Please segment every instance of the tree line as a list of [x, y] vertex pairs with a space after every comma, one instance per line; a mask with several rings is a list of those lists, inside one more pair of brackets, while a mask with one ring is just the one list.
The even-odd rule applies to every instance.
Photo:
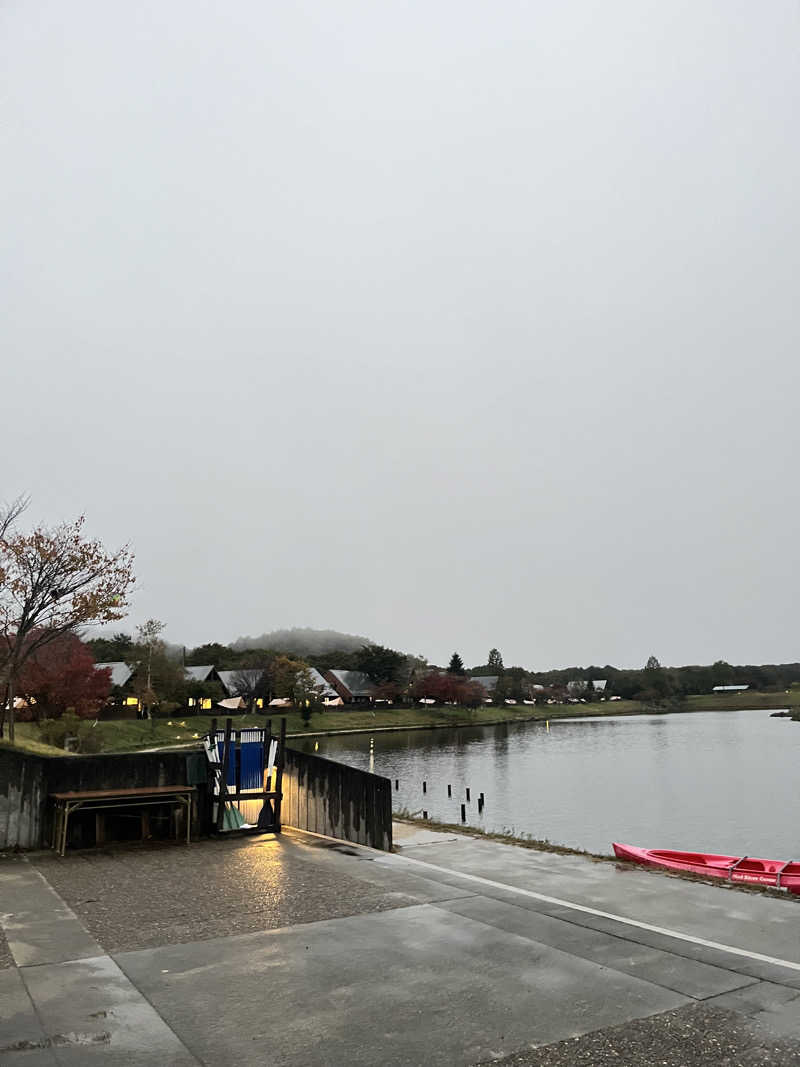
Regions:
[[112, 625], [126, 616], [134, 582], [133, 555], [128, 545], [111, 552], [85, 532], [83, 518], [49, 527], [40, 524], [23, 531], [19, 522], [29, 503], [24, 497], [0, 508], [0, 737], [14, 738], [18, 694], [26, 697], [33, 716], [63, 714], [68, 708], [83, 718], [95, 714], [112, 690], [110, 671], [96, 671], [93, 663], [123, 661], [133, 670], [130, 688], [144, 708], [170, 710], [194, 700], [219, 700], [224, 694], [219, 683], [186, 678], [185, 666], [208, 666], [236, 672], [237, 686], [250, 709], [279, 696], [305, 709], [320, 707], [322, 694], [309, 669], [323, 672], [333, 668], [363, 672], [374, 685], [374, 698], [392, 703], [418, 701], [474, 705], [487, 699], [487, 690], [473, 679], [490, 677], [493, 702], [538, 702], [568, 699], [578, 683], [583, 700], [595, 697], [594, 682], [606, 681], [603, 695], [637, 700], [656, 706], [678, 704], [690, 695], [710, 692], [715, 686], [746, 685], [755, 690], [781, 690], [800, 682], [800, 663], [734, 666], [720, 659], [713, 664], [665, 667], [652, 655], [640, 670], [622, 669], [609, 665], [537, 671], [517, 666], [506, 667], [499, 649], [490, 649], [486, 662], [468, 669], [456, 651], [445, 669], [429, 663], [425, 658], [347, 635], [337, 635], [344, 647], [336, 648], [337, 631], [290, 630], [264, 635], [270, 648], [247, 647], [254, 639], [241, 640], [232, 645], [210, 642], [189, 649], [165, 643], [163, 624], [151, 618], [134, 632], [80, 640], [87, 628]]

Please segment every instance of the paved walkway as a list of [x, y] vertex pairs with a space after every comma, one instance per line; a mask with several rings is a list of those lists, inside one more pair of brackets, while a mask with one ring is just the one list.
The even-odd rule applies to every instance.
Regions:
[[0, 1063], [13, 1067], [99, 1064], [312, 1067], [316, 1065], [466, 1065], [497, 1061], [553, 1067], [558, 1064], [781, 1065], [800, 1062], [800, 903], [484, 840], [397, 826], [400, 854], [388, 855], [304, 834], [198, 843], [188, 848], [166, 847], [0, 859], [0, 919], [12, 965], [0, 970]]

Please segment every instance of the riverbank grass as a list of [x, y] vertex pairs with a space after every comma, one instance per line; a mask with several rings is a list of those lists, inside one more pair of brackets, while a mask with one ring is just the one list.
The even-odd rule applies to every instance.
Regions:
[[39, 740], [39, 731], [35, 725], [27, 723], [16, 724], [16, 734], [14, 746], [5, 738], [0, 741], [0, 748], [20, 750], [32, 755], [45, 756], [56, 756], [61, 757], [69, 755], [64, 750], [45, 743]]
[[[622, 700], [590, 703], [543, 706], [520, 705], [499, 707], [487, 706], [476, 708], [415, 706], [410, 708], [337, 709], [315, 714], [307, 726], [298, 712], [278, 708], [273, 715], [239, 715], [231, 717], [234, 730], [263, 726], [269, 717], [276, 731], [283, 716], [287, 719], [287, 733], [292, 736], [311, 736], [352, 731], [367, 732], [391, 729], [421, 729], [433, 727], [464, 727], [528, 721], [540, 721], [573, 718], [652, 714], [654, 710], [636, 701]], [[173, 719], [101, 721], [92, 729], [99, 737], [101, 753], [125, 752], [190, 744], [210, 730], [212, 715], [187, 715]], [[727, 711], [757, 709], [800, 708], [800, 688], [785, 693], [754, 693], [691, 696], [673, 711]], [[18, 723], [17, 728], [18, 747], [43, 755], [65, 754], [41, 742], [38, 727], [31, 723]], [[221, 708], [216, 718], [219, 726], [223, 726], [227, 716]]]

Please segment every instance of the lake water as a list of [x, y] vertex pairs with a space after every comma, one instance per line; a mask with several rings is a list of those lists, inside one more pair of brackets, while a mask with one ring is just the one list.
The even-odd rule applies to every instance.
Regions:
[[[508, 831], [600, 853], [610, 853], [612, 840], [638, 845], [779, 858], [800, 858], [800, 806], [797, 787], [800, 774], [800, 725], [759, 710], [560, 720], [544, 723], [521, 723], [470, 728], [380, 733], [374, 734], [374, 772], [392, 779], [394, 806], [457, 824], [467, 785], [473, 798], [467, 806], [467, 823], [491, 831]], [[363, 769], [370, 769], [370, 737], [362, 734], [319, 738], [317, 754]], [[313, 752], [315, 739], [294, 740], [291, 745]], [[477, 796], [485, 792], [485, 811], [477, 813]], [[447, 797], [447, 784], [452, 784], [452, 800]]]

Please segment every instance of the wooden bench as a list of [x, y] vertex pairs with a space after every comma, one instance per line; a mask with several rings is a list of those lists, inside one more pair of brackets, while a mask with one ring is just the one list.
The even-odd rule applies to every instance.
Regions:
[[[66, 847], [69, 818], [76, 810], [92, 810], [96, 812], [97, 844], [102, 843], [104, 836], [104, 821], [100, 812], [115, 809], [144, 808], [171, 802], [176, 810], [184, 809], [186, 825], [186, 843], [190, 844], [191, 806], [195, 786], [164, 786], [109, 790], [66, 792], [49, 794], [55, 805], [52, 845], [59, 855], [64, 856]], [[142, 839], [148, 835], [149, 812], [141, 811]]]

